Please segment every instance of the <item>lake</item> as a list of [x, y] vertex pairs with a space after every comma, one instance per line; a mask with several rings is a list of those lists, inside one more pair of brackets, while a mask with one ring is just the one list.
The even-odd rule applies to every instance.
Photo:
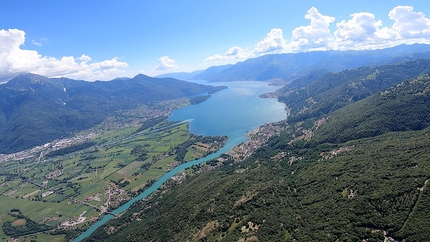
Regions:
[[[228, 86], [228, 88], [214, 94], [206, 101], [195, 105], [189, 106], [173, 111], [168, 120], [177, 121], [190, 120], [189, 128], [191, 133], [208, 136], [227, 135], [229, 138], [225, 146], [216, 152], [203, 158], [185, 163], [166, 173], [156, 182], [149, 188], [128, 202], [112, 212], [114, 214], [120, 214], [130, 207], [134, 202], [146, 197], [159, 188], [162, 184], [180, 171], [192, 166], [215, 158], [243, 142], [247, 141], [246, 133], [265, 123], [280, 121], [286, 118], [285, 105], [278, 102], [274, 99], [270, 99], [258, 98], [261, 94], [273, 91], [280, 87], [270, 86], [266, 83], [260, 82], [244, 82], [208, 83], [197, 81], [197, 83], [213, 85], [221, 85]], [[105, 215], [102, 219], [93, 224], [90, 228], [73, 241], [78, 242], [89, 236], [93, 231], [114, 217], [111, 215]]]
[[220, 85], [228, 86], [228, 88], [216, 93], [206, 101], [197, 105], [189, 106], [173, 111], [169, 119], [173, 121], [192, 119], [190, 123], [190, 133], [199, 134], [208, 136], [221, 135], [234, 136], [241, 135], [245, 136], [247, 132], [265, 123], [279, 121], [286, 118], [285, 106], [274, 99], [264, 98], [258, 98], [261, 94], [273, 91], [280, 87], [269, 86], [265, 83], [261, 82], [243, 82], [209, 83], [203, 83], [201, 84]]

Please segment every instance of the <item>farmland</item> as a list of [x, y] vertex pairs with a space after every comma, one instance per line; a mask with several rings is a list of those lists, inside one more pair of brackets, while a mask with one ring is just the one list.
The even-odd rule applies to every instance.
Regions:
[[227, 137], [206, 137], [190, 134], [188, 130], [188, 123], [184, 122], [175, 123], [159, 119], [148, 128], [141, 129], [149, 125], [136, 125], [114, 130], [107, 130], [94, 135], [79, 144], [49, 153], [42, 153], [36, 157], [5, 162], [1, 163], [0, 172], [0, 222], [3, 226], [0, 237], [3, 241], [10, 236], [19, 237], [25, 241], [29, 241], [34, 238], [55, 241], [66, 239], [98, 219], [102, 214], [110, 211], [126, 202], [144, 190], [162, 175], [174, 167], [182, 163], [199, 158], [217, 150], [225, 143]]

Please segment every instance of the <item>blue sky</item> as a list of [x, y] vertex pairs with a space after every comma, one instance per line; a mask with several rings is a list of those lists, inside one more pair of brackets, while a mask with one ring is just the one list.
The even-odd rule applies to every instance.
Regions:
[[0, 80], [10, 78], [21, 72], [31, 72], [51, 77], [58, 76], [89, 80], [109, 80], [119, 76], [133, 76], [141, 72], [151, 76], [169, 72], [178, 72], [204, 69], [210, 66], [236, 62], [266, 54], [332, 49], [371, 49], [388, 47], [404, 43], [430, 43], [430, 2], [426, 0], [396, 1], [367, 1], [313, 1], [309, 0], [291, 1], [226, 1], [222, 0], [212, 1], [173, 1], [167, 0], [149, 1], [127, 0], [123, 1], [77, 0], [60, 1], [56, 0], [34, 1], [13, 0], [0, 2]]

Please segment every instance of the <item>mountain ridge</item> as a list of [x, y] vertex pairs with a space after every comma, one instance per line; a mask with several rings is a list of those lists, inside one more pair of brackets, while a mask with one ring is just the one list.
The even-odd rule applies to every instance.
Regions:
[[289, 83], [293, 85], [287, 85], [276, 92], [279, 101], [285, 103], [290, 111], [291, 118], [300, 119], [307, 118], [329, 112], [344, 106], [350, 103], [360, 100], [381, 90], [389, 87], [402, 81], [422, 75], [430, 72], [430, 59], [421, 59], [417, 60], [388, 65], [374, 66], [366, 66], [357, 68], [347, 69], [340, 72], [332, 72], [324, 75], [309, 83], [306, 81], [302, 84], [295, 82]]
[[340, 71], [345, 69], [368, 65], [392, 64], [404, 60], [411, 60], [423, 58], [430, 58], [430, 45], [422, 44], [416, 44], [412, 45], [400, 45], [395, 47], [377, 50], [343, 51], [334, 50], [294, 53], [264, 55], [260, 57], [252, 58], [237, 63], [229, 68], [205, 77], [204, 79], [212, 82], [219, 81], [240, 81], [244, 80], [265, 81], [280, 79], [285, 81], [289, 81], [306, 75], [315, 70], [327, 70], [327, 72]]
[[138, 105], [185, 97], [214, 90], [214, 87], [181, 81], [171, 78], [153, 78], [141, 74], [129, 79], [119, 79], [107, 82], [98, 81], [90, 82], [65, 78], [49, 78], [34, 74], [21, 74], [0, 86], [0, 133], [3, 138], [0, 142], [0, 153], [10, 153], [46, 143], [53, 140], [78, 131], [89, 128], [101, 122], [109, 114], [118, 110], [134, 108]]

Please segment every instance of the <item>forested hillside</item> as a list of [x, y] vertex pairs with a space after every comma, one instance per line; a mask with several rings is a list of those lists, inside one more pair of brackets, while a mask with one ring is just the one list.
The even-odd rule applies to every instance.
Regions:
[[[353, 104], [340, 99], [340, 103], [309, 118], [303, 117], [298, 122], [288, 121], [277, 123], [285, 130], [279, 135], [273, 137], [246, 160], [227, 165], [219, 169], [194, 174], [179, 185], [170, 181], [168, 191], [160, 191], [149, 199], [136, 204], [122, 216], [109, 222], [85, 241], [381, 241], [389, 237], [401, 241], [426, 241], [430, 236], [429, 210], [430, 194], [427, 182], [430, 172], [430, 138], [429, 134], [430, 76], [425, 74], [412, 79], [408, 78], [390, 87], [383, 81], [391, 78], [378, 79], [373, 95]], [[331, 87], [332, 92], [325, 92], [328, 99], [338, 91]], [[385, 74], [393, 73], [393, 80], [398, 78], [392, 69]], [[424, 68], [414, 74], [425, 72]], [[365, 92], [361, 97], [371, 95]]]
[[430, 59], [421, 59], [416, 61], [402, 62], [397, 64], [378, 66], [371, 66], [349, 69], [339, 72], [328, 73], [309, 84], [300, 85], [299, 81], [292, 87], [288, 85], [277, 92], [278, 100], [286, 104], [290, 113], [290, 120], [298, 121], [328, 113], [362, 99], [407, 79], [416, 77], [430, 72]]

